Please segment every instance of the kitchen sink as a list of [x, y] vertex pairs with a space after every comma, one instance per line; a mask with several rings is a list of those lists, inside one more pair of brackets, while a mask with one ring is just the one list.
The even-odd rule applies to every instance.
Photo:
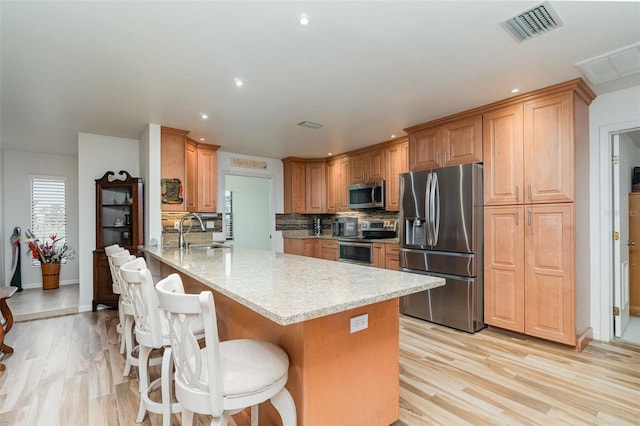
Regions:
[[187, 250], [205, 250], [226, 249], [232, 249], [232, 246], [223, 244], [224, 243], [217, 243], [213, 242], [215, 243], [199, 243], [201, 244], [191, 243], [187, 244]]

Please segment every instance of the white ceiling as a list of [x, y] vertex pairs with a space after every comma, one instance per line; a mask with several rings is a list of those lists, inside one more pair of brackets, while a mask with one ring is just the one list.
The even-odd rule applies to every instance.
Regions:
[[[540, 2], [523, 1], [467, 2], [269, 2], [38, 2], [0, 1], [1, 77], [1, 111], [0, 134], [2, 148], [77, 154], [77, 132], [84, 132], [138, 139], [149, 122], [192, 131], [189, 136], [222, 146], [224, 151], [278, 158], [286, 156], [320, 157], [377, 143], [404, 134], [403, 128], [511, 96], [510, 88], [517, 87], [526, 92], [582, 76], [574, 64], [640, 41], [640, 2], [551, 2], [565, 25], [518, 45], [498, 23]], [[640, 84], [639, 74], [592, 88], [599, 94]], [[325, 126], [315, 131], [295, 126], [305, 119]], [[311, 26], [302, 28], [296, 22], [301, 13], [311, 16]], [[236, 76], [246, 82], [240, 89], [234, 85]], [[202, 120], [199, 113], [208, 113], [209, 119]]]

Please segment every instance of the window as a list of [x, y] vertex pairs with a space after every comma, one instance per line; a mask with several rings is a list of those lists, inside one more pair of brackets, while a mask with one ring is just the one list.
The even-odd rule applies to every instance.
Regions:
[[[43, 241], [55, 234], [57, 239], [62, 239], [56, 244], [64, 244], [67, 234], [67, 217], [66, 194], [66, 178], [50, 177], [31, 177], [31, 230], [36, 237]], [[40, 262], [37, 260], [33, 260], [32, 265], [37, 266]]]
[[234, 240], [233, 233], [233, 210], [232, 191], [225, 191], [225, 217], [224, 215], [225, 221], [225, 227], [224, 231], [226, 240]]

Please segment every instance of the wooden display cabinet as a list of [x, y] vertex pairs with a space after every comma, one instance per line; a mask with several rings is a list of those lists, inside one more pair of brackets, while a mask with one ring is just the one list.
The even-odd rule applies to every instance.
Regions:
[[104, 248], [117, 243], [134, 254], [139, 246], [143, 241], [143, 178], [135, 178], [125, 171], [120, 171], [118, 175], [124, 178], [115, 178], [115, 172], [107, 171], [102, 178], [96, 180], [96, 249], [93, 253], [94, 269], [92, 310], [96, 310], [99, 303], [117, 309], [118, 297], [112, 290], [112, 280]]

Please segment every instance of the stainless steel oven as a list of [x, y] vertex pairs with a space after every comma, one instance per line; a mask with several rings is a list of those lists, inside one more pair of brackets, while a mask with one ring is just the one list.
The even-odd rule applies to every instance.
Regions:
[[350, 239], [339, 239], [338, 243], [339, 247], [339, 261], [346, 262], [355, 263], [364, 265], [373, 266], [373, 243], [370, 241], [366, 241], [356, 238]]

